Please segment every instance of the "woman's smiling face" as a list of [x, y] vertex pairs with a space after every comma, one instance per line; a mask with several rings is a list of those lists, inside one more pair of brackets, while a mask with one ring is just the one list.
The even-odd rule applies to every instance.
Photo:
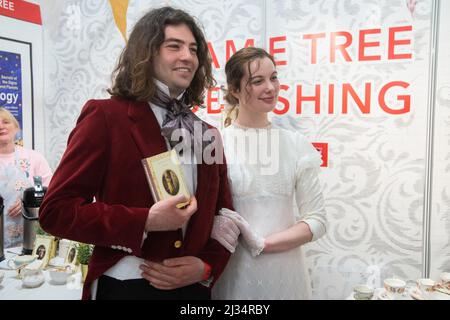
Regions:
[[277, 103], [280, 86], [275, 66], [269, 58], [265, 57], [263, 58], [254, 60], [250, 62], [250, 68], [246, 67], [244, 76], [241, 80], [239, 91], [232, 92], [233, 94], [239, 101], [239, 108], [255, 113], [267, 113], [273, 110]]

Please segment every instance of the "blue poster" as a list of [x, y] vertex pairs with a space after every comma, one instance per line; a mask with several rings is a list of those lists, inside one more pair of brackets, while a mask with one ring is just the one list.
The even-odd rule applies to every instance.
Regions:
[[[7, 109], [15, 116], [19, 123], [21, 129], [23, 128], [22, 111], [22, 89], [21, 66], [21, 58], [20, 54], [2, 51], [0, 51], [0, 107], [3, 107]], [[19, 145], [23, 143], [23, 138], [21, 130], [17, 137]]]

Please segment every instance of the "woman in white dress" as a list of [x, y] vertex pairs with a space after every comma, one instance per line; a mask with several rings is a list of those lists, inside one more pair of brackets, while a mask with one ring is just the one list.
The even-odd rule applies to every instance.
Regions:
[[[320, 155], [308, 141], [298, 132], [281, 129], [269, 122], [268, 113], [274, 109], [277, 102], [280, 86], [273, 57], [261, 48], [244, 48], [235, 53], [226, 64], [227, 90], [225, 98], [229, 104], [238, 110], [236, 120], [223, 131], [225, 152], [228, 165], [228, 174], [232, 191], [235, 212], [223, 208], [217, 218], [211, 235], [234, 253], [222, 275], [214, 286], [212, 294], [213, 299], [311, 299], [311, 286], [302, 246], [323, 236], [326, 230], [326, 217], [321, 187], [318, 177], [318, 169], [321, 163]], [[300, 220], [296, 219], [294, 200], [299, 211]], [[239, 231], [241, 236], [237, 242]]]

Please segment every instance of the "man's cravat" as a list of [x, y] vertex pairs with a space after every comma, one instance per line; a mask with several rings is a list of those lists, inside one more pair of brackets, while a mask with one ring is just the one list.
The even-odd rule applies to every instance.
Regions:
[[[171, 98], [161, 90], [157, 89], [156, 95], [151, 100], [152, 103], [167, 110], [167, 114], [161, 125], [161, 133], [169, 142], [169, 143], [172, 148], [181, 142], [182, 139], [172, 139], [172, 136], [175, 130], [180, 129], [186, 129], [190, 136], [190, 145], [193, 150], [203, 150], [204, 147], [210, 143], [210, 141], [203, 141], [203, 134], [208, 128], [207, 124], [205, 123], [191, 111], [190, 106], [185, 101], [185, 93], [180, 100]], [[194, 126], [195, 122], [201, 128], [201, 132], [194, 132]], [[194, 144], [197, 144], [197, 149], [194, 149]], [[187, 144], [189, 143], [183, 140], [183, 143]]]

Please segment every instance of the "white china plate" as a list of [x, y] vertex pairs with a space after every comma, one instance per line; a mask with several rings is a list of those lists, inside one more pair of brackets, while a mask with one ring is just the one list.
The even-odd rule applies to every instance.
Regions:
[[450, 295], [450, 288], [444, 287], [445, 286], [440, 286], [436, 288], [436, 290], [444, 294], [449, 295]]

